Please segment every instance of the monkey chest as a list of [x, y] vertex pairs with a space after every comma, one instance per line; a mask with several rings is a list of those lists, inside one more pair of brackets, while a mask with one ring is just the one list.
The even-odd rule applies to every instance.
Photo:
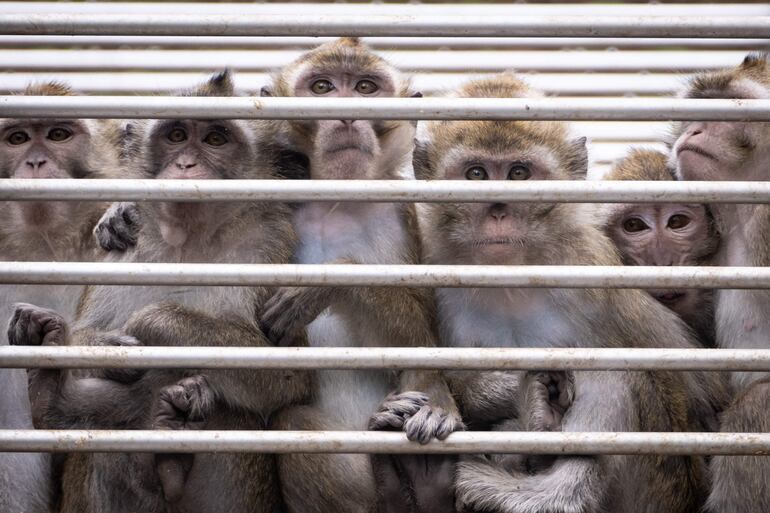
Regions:
[[310, 203], [299, 208], [294, 217], [295, 229], [299, 238], [299, 243], [295, 258], [298, 263], [320, 263], [343, 259], [350, 259], [363, 263], [398, 263], [402, 258], [407, 239], [405, 229], [396, 205], [385, 204], [381, 205], [375, 204], [363, 205], [339, 203], [333, 204]]

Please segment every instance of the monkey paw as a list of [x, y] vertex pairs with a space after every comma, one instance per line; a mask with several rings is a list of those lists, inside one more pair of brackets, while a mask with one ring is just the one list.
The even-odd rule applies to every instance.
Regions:
[[302, 332], [305, 328], [309, 324], [328, 307], [328, 291], [322, 288], [310, 287], [284, 287], [277, 290], [275, 294], [266, 302], [263, 308], [260, 323], [263, 333], [275, 346], [290, 346]]
[[527, 429], [533, 431], [559, 431], [561, 427], [561, 421], [564, 414], [574, 400], [574, 378], [572, 373], [561, 371], [538, 371], [526, 373], [524, 386], [526, 407], [530, 414]]
[[[101, 371], [102, 377], [125, 384], [133, 383], [137, 381], [145, 374], [146, 369], [116, 368], [108, 368]], [[141, 342], [132, 336], [123, 334], [111, 334], [103, 339], [103, 345], [107, 346], [124, 347], [133, 347], [142, 346]]]
[[427, 405], [429, 398], [427, 395], [419, 392], [407, 392], [398, 394], [389, 394], [380, 406], [379, 410], [371, 416], [368, 426], [368, 430], [383, 430], [387, 429], [396, 430], [402, 430], [407, 420], [418, 412], [423, 406]]
[[191, 429], [201, 429], [205, 419], [212, 409], [215, 401], [213, 390], [211, 389], [205, 376], [197, 375], [179, 381], [175, 384], [161, 389], [156, 404], [156, 411], [153, 424], [153, 429], [170, 429], [174, 430]]
[[68, 333], [68, 325], [64, 318], [56, 312], [52, 310], [25, 303], [16, 303], [14, 307], [14, 312], [9, 322], [7, 333], [9, 344], [18, 346], [65, 345]]
[[95, 227], [93, 233], [99, 244], [105, 251], [126, 251], [128, 248], [136, 245], [140, 226], [140, 215], [135, 203], [115, 203], [104, 213]]
[[419, 411], [406, 420], [404, 429], [409, 440], [418, 442], [421, 444], [426, 444], [434, 438], [441, 440], [446, 439], [452, 432], [464, 429], [464, 425], [457, 416], [447, 412], [438, 407], [427, 404], [419, 408]]

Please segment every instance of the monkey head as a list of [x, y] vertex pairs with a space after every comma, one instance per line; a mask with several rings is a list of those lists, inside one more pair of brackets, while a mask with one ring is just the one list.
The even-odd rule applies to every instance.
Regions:
[[[310, 121], [289, 121], [290, 144], [310, 158], [310, 176], [314, 179], [372, 179], [397, 178], [402, 167], [410, 165], [414, 134], [414, 124], [402, 121], [334, 120]], [[273, 86], [262, 89], [262, 96], [315, 97], [353, 97], [366, 98], [410, 96], [409, 84], [394, 67], [372, 52], [356, 38], [341, 38], [308, 52], [286, 67], [274, 78]]]
[[[441, 121], [427, 123], [421, 128], [414, 159], [415, 175], [422, 179], [475, 180], [564, 180], [584, 177], [587, 169], [585, 138], [570, 139], [566, 124], [554, 122], [485, 121]], [[540, 203], [440, 204], [426, 206], [442, 235], [441, 250], [467, 264], [528, 264], [543, 263], [541, 249], [558, 243], [558, 234], [553, 228], [559, 219], [569, 215], [567, 205]], [[509, 74], [471, 82], [456, 94], [461, 97], [520, 97], [533, 95], [524, 83]]]
[[[145, 177], [163, 179], [229, 179], [260, 178], [252, 175], [261, 169], [254, 166], [257, 148], [252, 125], [242, 120], [204, 120], [181, 119], [177, 120], [155, 120], [147, 122], [145, 126], [133, 125], [130, 129], [134, 134], [134, 144], [131, 157], [142, 159], [141, 169]], [[230, 71], [224, 71], [213, 76], [206, 82], [198, 87], [183, 93], [188, 96], [230, 97], [235, 95]]]
[[[628, 265], [663, 266], [686, 265], [703, 265], [717, 252], [719, 238], [712, 216], [706, 205], [698, 204], [622, 204], [606, 205], [600, 210], [601, 224], [606, 234], [614, 243], [624, 263]], [[665, 153], [652, 150], [634, 149], [630, 154], [614, 165], [612, 171], [604, 178], [608, 180], [632, 180], [665, 181], [674, 179], [673, 171], [668, 165]], [[710, 296], [710, 291], [700, 290], [664, 290], [647, 290], [656, 299], [684, 318], [688, 318], [698, 314], [697, 310], [704, 294]]]
[[[672, 146], [670, 161], [679, 177], [686, 180], [769, 180], [767, 163], [770, 158], [770, 124], [762, 122], [697, 121], [676, 124], [674, 128], [675, 141]], [[761, 99], [770, 98], [770, 67], [767, 54], [750, 54], [736, 68], [701, 74], [691, 80], [684, 96], [690, 98]]]
[[[121, 134], [117, 124], [111, 121], [72, 119], [2, 119], [0, 123], [0, 178], [15, 178], [34, 179], [38, 178], [57, 179], [99, 178], [116, 171]], [[16, 202], [11, 208], [20, 215], [21, 222], [30, 227], [49, 228], [56, 219], [65, 219], [67, 208], [75, 206], [64, 202]], [[58, 96], [74, 95], [69, 87], [56, 81], [42, 84], [27, 86], [23, 95]]]

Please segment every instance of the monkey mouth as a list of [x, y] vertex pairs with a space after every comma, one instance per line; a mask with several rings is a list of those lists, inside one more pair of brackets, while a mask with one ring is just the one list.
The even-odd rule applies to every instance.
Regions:
[[654, 298], [658, 301], [666, 305], [675, 304], [686, 296], [686, 292], [674, 291], [666, 291], [660, 293], [654, 294]]
[[718, 159], [712, 154], [708, 152], [697, 146], [690, 144], [682, 144], [677, 150], [677, 156], [679, 156], [684, 152], [689, 151], [702, 156], [709, 159], [714, 160]]
[[327, 154], [334, 154], [343, 152], [348, 151], [357, 151], [363, 153], [367, 155], [373, 154], [368, 146], [363, 146], [358, 144], [350, 143], [345, 144], [341, 144], [337, 146], [332, 147], [327, 150]]

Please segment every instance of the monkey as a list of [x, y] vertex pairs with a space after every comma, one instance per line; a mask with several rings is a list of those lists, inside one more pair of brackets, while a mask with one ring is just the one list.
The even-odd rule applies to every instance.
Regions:
[[[680, 318], [642, 291], [621, 289], [467, 288], [436, 288], [439, 341], [451, 347], [696, 347], [695, 341]], [[493, 462], [463, 460], [457, 465], [456, 492], [458, 510], [513, 513], [623, 511], [629, 513], [698, 511], [707, 486], [704, 460], [696, 456], [581, 456], [559, 455], [546, 472], [515, 476]], [[589, 212], [574, 203], [518, 203], [430, 204], [425, 207], [423, 237], [427, 264], [495, 265], [620, 265], [620, 260], [610, 240], [601, 233]], [[452, 180], [553, 180], [584, 179], [587, 169], [585, 138], [573, 138], [566, 123], [550, 121], [435, 121], [426, 123], [414, 152], [414, 167], [417, 178]], [[710, 429], [725, 401], [725, 388], [718, 375], [700, 372], [634, 371], [574, 371], [574, 400], [561, 421], [562, 431], [704, 431]], [[520, 416], [521, 405], [511, 400], [521, 382], [521, 373], [466, 373], [448, 375], [466, 425], [482, 425]], [[472, 81], [453, 94], [458, 97], [524, 98], [534, 94], [524, 82], [511, 74]]]
[[[122, 135], [120, 125], [112, 120], [2, 119], [0, 123], [0, 178], [48, 178], [71, 179], [112, 177], [119, 169], [119, 149]], [[0, 203], [0, 261], [84, 261], [99, 260], [100, 254], [89, 233], [105, 206], [99, 202], [10, 201]], [[48, 512], [55, 507], [57, 492], [50, 454], [0, 453], [0, 511], [33, 513]], [[59, 311], [71, 318], [83, 287], [74, 285], [22, 285], [2, 284], [0, 288], [0, 314], [8, 319], [15, 301], [33, 302]], [[27, 375], [23, 369], [0, 369], [0, 429], [33, 429], [32, 415], [27, 388]], [[40, 96], [70, 96], [75, 93], [65, 83], [47, 82], [28, 86], [22, 94]], [[3, 331], [0, 343], [7, 345], [8, 341]]]
[[[719, 236], [708, 206], [700, 204], [623, 204], [607, 205], [599, 209], [601, 223], [605, 233], [615, 245], [625, 265], [652, 265], [656, 266], [687, 265], [695, 266], [710, 265], [719, 245]], [[675, 312], [693, 329], [701, 343], [707, 347], [714, 347], [714, 335], [713, 290], [706, 289], [662, 290], [647, 290], [654, 298]], [[636, 180], [659, 181], [674, 180], [673, 171], [668, 165], [668, 154], [655, 150], [633, 149], [628, 155], [616, 163], [604, 180]]]
[[[271, 415], [286, 404], [304, 400], [310, 389], [309, 375], [298, 371], [210, 370], [205, 375], [205, 388], [194, 369], [186, 370], [154, 370], [106, 379], [55, 370], [37, 376], [30, 384], [34, 408], [42, 426], [51, 428], [128, 429], [168, 429], [196, 421], [215, 409], [217, 414], [205, 417], [205, 429], [263, 429]], [[86, 289], [72, 327], [57, 312], [27, 304], [18, 305], [8, 328], [10, 343], [21, 345], [95, 345], [109, 343], [121, 345], [220, 346], [270, 346], [257, 324], [256, 313], [271, 293], [264, 287], [127, 286], [91, 286]], [[135, 454], [79, 454], [68, 457], [64, 468], [61, 512], [148, 512], [197, 511], [266, 512], [282, 510], [274, 458], [265, 454], [199, 454], [194, 456]], [[138, 204], [140, 222], [135, 246], [109, 253], [105, 259], [116, 262], [156, 262], [287, 263], [296, 242], [287, 205], [250, 202], [211, 203], [157, 202]], [[150, 120], [131, 122], [124, 148], [129, 176], [165, 179], [275, 179], [270, 157], [261, 155], [267, 132], [260, 123], [224, 120]], [[196, 96], [234, 96], [231, 74], [226, 70], [185, 94]], [[168, 409], [174, 402], [168, 386], [189, 399], [188, 409]]]
[[[269, 339], [283, 347], [306, 328], [310, 346], [436, 346], [430, 292], [406, 287], [283, 287], [266, 304], [260, 318]], [[443, 439], [462, 426], [457, 408], [441, 372], [407, 370], [399, 372], [367, 371], [318, 371], [311, 403], [284, 409], [274, 419], [273, 428], [294, 430], [331, 429], [335, 430], [388, 429], [403, 430], [410, 440], [426, 443], [434, 437]], [[421, 251], [414, 205], [355, 202], [308, 202], [296, 206], [292, 217], [299, 241], [293, 261], [297, 263], [368, 264], [417, 264]], [[399, 457], [344, 454], [280, 454], [278, 464], [285, 502], [290, 512], [303, 513], [397, 511], [442, 511], [442, 504], [422, 504], [395, 475], [392, 465]], [[330, 120], [322, 121], [284, 121], [274, 125], [275, 139], [307, 158], [308, 179], [402, 179], [414, 175], [411, 168], [415, 123], [398, 121]], [[262, 96], [319, 97], [397, 97], [418, 96], [393, 66], [374, 54], [356, 38], [341, 38], [311, 50], [277, 73], [271, 85], [262, 89]], [[451, 506], [452, 498], [442, 497]]]
[[[689, 122], [674, 124], [669, 161], [678, 178], [685, 180], [769, 180], [768, 163], [770, 159], [770, 125], [766, 122]], [[714, 456], [710, 463], [713, 483], [707, 502], [707, 511], [714, 513], [745, 513], [770, 509], [770, 493], [766, 485], [770, 476], [770, 461], [763, 457], [741, 456]], [[711, 204], [711, 208], [722, 241], [715, 259], [719, 266], [770, 266], [770, 205], [743, 205]], [[770, 337], [770, 291], [725, 289], [715, 292], [716, 347], [737, 349], [768, 348]], [[767, 54], [750, 54], [734, 68], [696, 75], [689, 82], [683, 94], [687, 98], [767, 99], [770, 95], [770, 65]], [[730, 372], [732, 402], [721, 418], [720, 430], [724, 432], [770, 432], [770, 416], [769, 412], [770, 383], [766, 372]]]

